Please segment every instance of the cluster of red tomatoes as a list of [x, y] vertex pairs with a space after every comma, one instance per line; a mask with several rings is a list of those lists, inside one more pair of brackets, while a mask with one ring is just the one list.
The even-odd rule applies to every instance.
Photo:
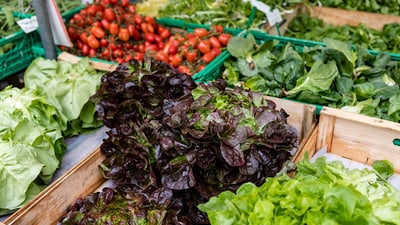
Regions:
[[201, 70], [216, 57], [221, 53], [221, 49], [226, 46], [232, 34], [224, 33], [223, 26], [212, 26], [209, 30], [202, 28], [197, 28], [190, 32], [180, 29], [172, 30], [156, 22], [155, 18], [148, 16], [142, 16], [136, 13], [136, 9], [134, 4], [129, 3], [129, 0], [98, 0], [93, 3], [88, 5], [68, 21], [67, 25], [68, 33], [74, 44], [74, 47], [68, 50], [77, 55], [93, 57], [115, 62], [120, 63], [126, 62], [132, 59], [143, 60], [144, 56], [152, 57], [170, 64], [181, 72], [189, 74], [193, 74]]

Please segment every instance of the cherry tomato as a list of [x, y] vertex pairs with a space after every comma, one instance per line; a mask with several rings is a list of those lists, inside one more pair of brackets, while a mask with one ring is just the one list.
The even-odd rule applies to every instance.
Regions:
[[117, 35], [119, 32], [119, 26], [116, 22], [112, 22], [109, 27], [109, 30], [110, 34], [115, 35]]
[[223, 33], [219, 35], [218, 38], [219, 42], [224, 46], [226, 46], [228, 43], [231, 37], [231, 35], [229, 34]]
[[211, 52], [209, 52], [207, 53], [202, 56], [202, 60], [206, 63], [210, 63], [215, 57], [213, 53]]
[[217, 33], [223, 33], [224, 31], [224, 30], [223, 26], [219, 25], [214, 25], [210, 27], [210, 31], [211, 30]]
[[197, 46], [198, 42], [198, 38], [194, 37], [192, 38], [191, 38], [186, 41], [186, 44], [190, 47], [195, 48]]
[[118, 0], [108, 0], [110, 4], [117, 4], [118, 2]]
[[135, 24], [140, 25], [141, 25], [143, 20], [141, 16], [137, 14], [135, 14], [134, 17]]
[[100, 42], [100, 46], [105, 47], [106, 47], [110, 44], [109, 43], [106, 39], [101, 39]]
[[192, 51], [187, 51], [185, 55], [186, 60], [189, 62], [193, 62], [197, 59], [198, 51], [194, 50]]
[[130, 4], [129, 0], [121, 0], [121, 5], [122, 7], [126, 7]]
[[182, 60], [182, 58], [179, 54], [175, 54], [174, 56], [173, 54], [171, 61], [169, 63], [170, 65], [176, 68], [177, 67], [181, 64]]
[[90, 48], [87, 44], [83, 44], [82, 47], [81, 52], [83, 53], [81, 54], [85, 56], [89, 54], [89, 50]]
[[126, 42], [127, 40], [128, 42], [130, 35], [129, 37], [129, 32], [127, 28], [120, 28], [119, 34], [118, 35], [119, 39]]
[[160, 37], [163, 39], [167, 39], [169, 36], [170, 38], [171, 32], [167, 29], [163, 30], [161, 31], [163, 32], [159, 32]]
[[208, 31], [204, 28], [195, 28], [193, 34], [194, 32], [194, 35], [201, 38], [206, 36], [208, 35]]
[[142, 53], [137, 52], [135, 56], [134, 55], [134, 59], [138, 60], [139, 61], [143, 61], [144, 57], [144, 54]]
[[207, 41], [203, 40], [201, 40], [197, 45], [197, 50], [198, 48], [200, 52], [204, 54], [209, 53], [211, 49], [210, 50], [210, 45]]
[[221, 47], [220, 41], [215, 37], [213, 36], [209, 38], [210, 42], [212, 48], [216, 48], [220, 49]]
[[106, 58], [106, 59], [110, 58], [110, 50], [107, 48], [105, 48], [101, 53], [101, 57]]
[[129, 6], [128, 4], [128, 12], [132, 13], [133, 14], [137, 13], [136, 12], [136, 6], [134, 4], [130, 4]]
[[82, 32], [79, 36], [80, 39], [83, 43], [87, 43], [88, 42], [87, 39], [88, 36], [86, 32]]
[[87, 44], [88, 44], [90, 48], [95, 49], [99, 48], [100, 44], [96, 37], [92, 34], [88, 36], [87, 39]]
[[155, 42], [155, 34], [153, 33], [145, 33], [144, 36], [145, 40], [149, 42]]
[[221, 49], [219, 48], [213, 48], [213, 50], [212, 48], [210, 52], [215, 56], [213, 57], [217, 57], [221, 52]]
[[97, 26], [93, 26], [91, 29], [91, 33], [96, 37], [101, 39], [102, 38], [105, 36], [105, 33], [103, 29]]
[[103, 28], [107, 30], [109, 30], [110, 24], [110, 22], [106, 19], [102, 19], [100, 22]]
[[89, 56], [92, 57], [96, 57], [96, 53], [97, 53], [95, 49], [91, 48], [89, 50]]
[[104, 15], [105, 19], [106, 19], [111, 22], [112, 21], [116, 18], [116, 16], [114, 10], [111, 8], [106, 8], [104, 11]]
[[202, 65], [202, 64], [198, 66], [197, 71], [199, 72], [205, 68], [205, 65]]
[[171, 44], [168, 49], [168, 53], [172, 55], [176, 54], [178, 51], [178, 45], [174, 44], [171, 43]]
[[168, 63], [168, 55], [161, 51], [158, 51], [156, 54], [155, 58], [158, 60], [162, 61], [166, 63]]
[[122, 57], [123, 54], [121, 49], [117, 49], [113, 51], [113, 57], [116, 58]]
[[154, 26], [156, 23], [155, 19], [154, 18], [150, 16], [146, 16], [144, 19], [146, 23], [148, 23]]
[[179, 68], [177, 68], [179, 72], [184, 73], [189, 75], [193, 75], [192, 74], [190, 70], [187, 66], [181, 65], [179, 66], [177, 67]]

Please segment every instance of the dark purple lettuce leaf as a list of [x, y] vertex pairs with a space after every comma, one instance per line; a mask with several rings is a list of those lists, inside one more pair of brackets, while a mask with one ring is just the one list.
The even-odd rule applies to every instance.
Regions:
[[[242, 183], [252, 182], [259, 186], [265, 181], [266, 177], [275, 176], [292, 156], [290, 152], [298, 147], [297, 131], [287, 123], [288, 116], [283, 109], [277, 110], [275, 102], [263, 99], [263, 93], [251, 92], [238, 88], [228, 88], [225, 81], [219, 80], [205, 84], [197, 84], [187, 75], [181, 73], [164, 63], [151, 59], [147, 59], [143, 62], [132, 61], [118, 66], [116, 71], [104, 75], [99, 91], [92, 98], [97, 104], [99, 117], [110, 130], [101, 147], [101, 151], [107, 157], [100, 166], [105, 177], [115, 181], [115, 196], [130, 196], [128, 202], [135, 199], [147, 208], [138, 208], [137, 214], [151, 222], [161, 221], [160, 224], [209, 224], [206, 215], [197, 209], [197, 205], [226, 190], [236, 191]], [[69, 216], [77, 212], [76, 208]]]

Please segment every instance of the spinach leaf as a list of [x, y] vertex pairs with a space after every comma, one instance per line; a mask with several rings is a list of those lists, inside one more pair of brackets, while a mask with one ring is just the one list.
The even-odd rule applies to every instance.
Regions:
[[328, 90], [332, 84], [333, 81], [339, 74], [337, 67], [334, 61], [329, 61], [326, 65], [321, 61], [316, 61], [314, 65], [311, 68], [303, 82], [302, 82], [294, 88], [285, 94], [289, 96], [294, 95], [302, 91], [307, 90], [316, 93]]

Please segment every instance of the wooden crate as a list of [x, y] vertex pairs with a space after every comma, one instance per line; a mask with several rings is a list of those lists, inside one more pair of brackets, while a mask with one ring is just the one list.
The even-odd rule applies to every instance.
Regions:
[[297, 162], [301, 159], [305, 152], [308, 152], [310, 158], [319, 150], [326, 145], [328, 152], [354, 161], [369, 165], [375, 160], [379, 160], [386, 159], [393, 163], [396, 173], [400, 173], [400, 146], [393, 144], [400, 139], [400, 124], [376, 118], [348, 112], [338, 109], [324, 107], [321, 111], [318, 125], [305, 144], [295, 160]]
[[268, 28], [267, 33], [274, 35], [284, 35], [290, 22], [298, 15], [304, 12], [308, 13], [313, 17], [318, 18], [324, 21], [324, 23], [331, 24], [337, 26], [342, 26], [346, 25], [353, 26], [358, 26], [359, 24], [363, 24], [371, 28], [381, 31], [385, 24], [394, 23], [400, 23], [400, 16], [388, 15], [368, 12], [349, 10], [327, 7], [321, 7], [317, 6], [311, 7], [303, 5], [299, 5], [293, 13], [285, 17], [285, 22], [279, 26], [279, 34], [276, 29]]
[[[86, 158], [69, 171], [62, 177], [49, 186], [42, 192], [26, 205], [7, 218], [4, 222], [7, 225], [47, 225], [56, 224], [66, 211], [68, 206], [72, 205], [78, 197], [84, 197], [98, 189], [105, 181], [101, 174], [98, 166], [104, 158], [98, 147]], [[272, 100], [277, 104], [277, 108], [283, 108], [289, 114], [288, 123], [295, 127], [299, 132], [300, 147], [304, 145], [316, 126], [316, 110], [314, 106], [282, 99], [267, 97]], [[301, 147], [296, 151], [301, 153]]]
[[388, 15], [376, 13], [358, 11], [354, 11], [342, 9], [326, 7], [311, 7], [311, 16], [316, 17], [322, 19], [325, 23], [329, 23], [334, 25], [341, 26], [345, 25], [356, 26], [360, 24], [363, 24], [369, 27], [377, 30], [381, 30], [385, 24], [394, 23], [400, 23], [400, 16]]

